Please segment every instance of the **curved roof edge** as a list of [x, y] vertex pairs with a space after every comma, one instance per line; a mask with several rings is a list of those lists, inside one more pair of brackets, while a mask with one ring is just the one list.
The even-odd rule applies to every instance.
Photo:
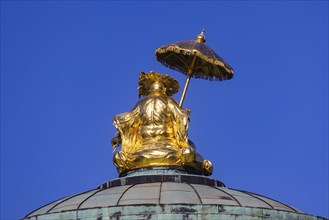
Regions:
[[112, 208], [117, 206], [152, 205], [156, 205], [160, 206], [177, 204], [196, 205], [234, 206], [239, 207], [258, 208], [304, 214], [303, 212], [293, 207], [267, 197], [257, 194], [245, 191], [232, 189], [228, 188], [220, 181], [203, 176], [196, 175], [171, 173], [166, 174], [146, 175], [143, 172], [142, 175], [131, 175], [106, 182], [100, 185], [95, 189], [71, 196], [60, 199], [46, 205], [32, 212], [26, 216], [27, 220], [31, 217], [45, 215], [62, 212], [75, 211], [79, 211], [87, 209]]
[[170, 219], [174, 220], [189, 219], [210, 219], [225, 220], [236, 219], [237, 215], [241, 219], [269, 219], [284, 220], [288, 219], [303, 220], [326, 220], [325, 218], [313, 216], [307, 214], [290, 212], [279, 210], [268, 209], [222, 205], [191, 205], [183, 204], [161, 205], [143, 204], [145, 205], [130, 205], [107, 207], [100, 207], [89, 209], [72, 210], [63, 212], [59, 212], [23, 218], [22, 220], [44, 220], [55, 219], [86, 220], [95, 219], [99, 220], [106, 219], [160, 219]]

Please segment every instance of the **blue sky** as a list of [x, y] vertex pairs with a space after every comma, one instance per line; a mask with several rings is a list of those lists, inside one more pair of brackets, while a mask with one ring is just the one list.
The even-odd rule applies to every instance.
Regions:
[[[161, 65], [155, 58], [155, 48], [173, 42], [193, 39], [204, 27], [208, 45], [229, 63], [235, 70], [235, 77], [230, 81], [214, 82], [193, 78], [183, 106], [191, 109], [191, 120], [189, 138], [193, 140], [203, 157], [212, 161], [214, 166], [213, 178], [223, 181], [228, 187], [257, 193], [286, 203], [310, 214], [328, 217], [328, 9], [328, 1], [177, 1], [138, 1], [1, 1], [1, 219], [18, 219], [37, 208], [56, 199], [91, 189], [104, 182], [117, 177], [112, 161], [110, 141], [115, 132], [112, 122], [113, 115], [130, 110], [138, 100], [137, 85], [139, 72], [152, 70], [168, 74], [177, 79], [183, 88], [185, 76]], [[174, 98], [179, 99], [181, 91]]]

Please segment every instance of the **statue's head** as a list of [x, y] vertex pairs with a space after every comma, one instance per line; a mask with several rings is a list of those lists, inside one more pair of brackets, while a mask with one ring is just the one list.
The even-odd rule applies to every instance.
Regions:
[[152, 71], [151, 72], [147, 74], [143, 72], [140, 73], [139, 81], [139, 85], [138, 89], [139, 93], [139, 97], [146, 96], [152, 93], [153, 93], [157, 92], [166, 94], [167, 96], [171, 96], [176, 93], [178, 92], [179, 86], [178, 81], [166, 74], [162, 74]]
[[165, 95], [166, 91], [166, 88], [163, 82], [159, 81], [156, 81], [152, 83], [149, 90], [150, 90], [150, 93], [164, 93]]

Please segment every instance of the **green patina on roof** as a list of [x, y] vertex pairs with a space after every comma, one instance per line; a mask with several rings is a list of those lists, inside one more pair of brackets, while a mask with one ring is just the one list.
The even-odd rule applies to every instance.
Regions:
[[25, 220], [51, 220], [55, 219], [64, 220], [89, 220], [93, 219], [98, 220], [107, 219], [241, 219], [245, 220], [252, 219], [288, 219], [309, 220], [324, 219], [324, 218], [308, 215], [297, 209], [285, 204], [261, 195], [244, 191], [227, 188], [222, 182], [203, 176], [186, 174], [181, 171], [155, 168], [151, 170], [141, 170], [129, 173], [126, 177], [115, 179], [102, 184], [95, 189], [55, 201], [34, 211], [22, 219]]

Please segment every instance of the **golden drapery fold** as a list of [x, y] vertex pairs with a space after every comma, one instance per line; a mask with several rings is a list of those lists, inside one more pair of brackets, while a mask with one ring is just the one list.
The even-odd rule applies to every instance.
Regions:
[[[152, 72], [148, 74], [141, 73], [140, 77], [140, 89], [145, 97], [140, 100], [131, 111], [116, 115], [113, 122], [118, 131], [118, 135], [112, 142], [116, 148], [121, 142], [121, 150], [116, 152], [114, 156], [114, 163], [118, 169], [119, 174], [133, 169], [156, 166], [177, 166], [182, 167], [187, 166], [197, 169], [201, 172], [209, 175], [209, 171], [204, 171], [203, 161], [199, 161], [201, 157], [195, 152], [195, 148], [189, 145], [188, 136], [189, 116], [190, 110], [181, 108], [175, 100], [169, 96], [167, 91], [172, 87], [178, 88], [178, 85], [174, 85], [177, 81], [166, 75]], [[148, 85], [147, 91], [141, 86]], [[172, 79], [170, 84], [167, 83], [169, 78]], [[146, 78], [149, 82], [144, 82]]]

